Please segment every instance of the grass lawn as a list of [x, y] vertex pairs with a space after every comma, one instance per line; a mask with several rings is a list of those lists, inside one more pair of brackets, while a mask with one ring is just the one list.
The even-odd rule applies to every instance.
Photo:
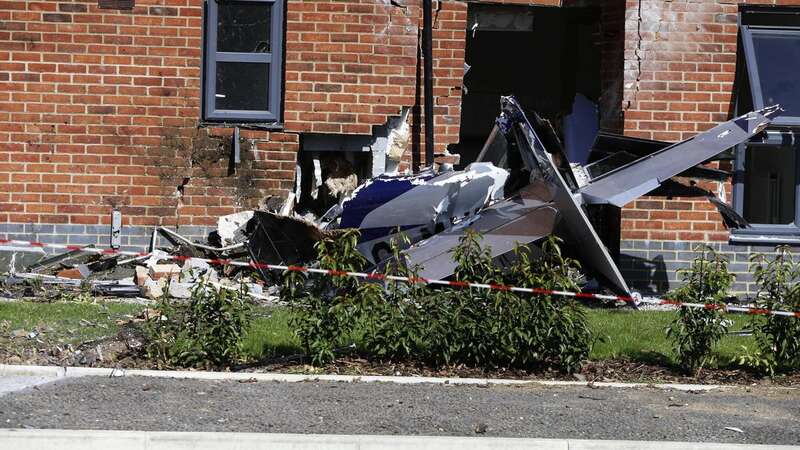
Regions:
[[[111, 303], [103, 304], [73, 303], [20, 303], [0, 303], [0, 345], [25, 345], [30, 340], [23, 338], [9, 339], [10, 332], [19, 329], [29, 331], [36, 329], [45, 331], [38, 337], [43, 341], [76, 344], [101, 337], [115, 335], [119, 329], [115, 321], [137, 313], [142, 310], [143, 306]], [[676, 314], [670, 311], [642, 311], [589, 309], [586, 313], [596, 340], [589, 359], [596, 360], [623, 359], [645, 363], [668, 365], [674, 364], [674, 353], [664, 331]], [[300, 343], [289, 326], [290, 314], [285, 308], [258, 308], [256, 317], [246, 337], [244, 344], [244, 352], [251, 361], [302, 353]], [[725, 336], [716, 351], [719, 366], [726, 366], [734, 356], [740, 353], [742, 344], [749, 347], [754, 345], [753, 337]], [[743, 314], [728, 314], [727, 318], [734, 321], [733, 330], [749, 329], [751, 317]]]
[[[676, 315], [674, 311], [645, 311], [588, 309], [586, 315], [596, 340], [589, 358], [595, 360], [623, 359], [653, 364], [670, 365], [675, 364], [675, 356], [665, 330]], [[290, 314], [287, 310], [275, 308], [265, 313], [255, 321], [246, 339], [245, 346], [245, 353], [254, 359], [259, 359], [292, 354], [302, 353], [301, 344], [288, 325]], [[729, 335], [724, 337], [716, 350], [717, 364], [723, 368], [737, 355], [741, 353], [741, 346], [751, 347], [754, 343], [752, 336], [741, 336]], [[743, 314], [726, 314], [726, 318], [733, 321], [731, 332], [750, 328], [751, 317]]]
[[143, 306], [113, 303], [103, 304], [81, 303], [40, 303], [16, 302], [14, 303], [0, 303], [0, 345], [13, 344], [23, 345], [28, 339], [18, 338], [8, 341], [10, 333], [15, 330], [36, 331], [40, 333], [38, 338], [44, 342], [70, 344], [75, 345], [105, 336], [115, 335], [119, 328], [115, 321], [142, 311]]
[[[676, 363], [671, 341], [667, 339], [665, 330], [676, 316], [676, 312], [672, 311], [593, 310], [588, 310], [588, 318], [592, 331], [597, 339], [590, 355], [591, 360], [626, 359], [634, 361], [666, 365]], [[717, 364], [722, 367], [727, 366], [731, 359], [742, 352], [741, 346], [751, 347], [756, 344], [752, 336], [726, 335], [716, 349]], [[725, 314], [726, 319], [731, 320], [733, 324], [729, 331], [737, 331], [750, 328], [752, 317], [744, 314]]]

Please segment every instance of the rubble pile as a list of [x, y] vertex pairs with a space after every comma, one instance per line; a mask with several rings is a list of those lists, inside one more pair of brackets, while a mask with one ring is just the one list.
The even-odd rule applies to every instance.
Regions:
[[[314, 229], [312, 225], [300, 219], [292, 219], [263, 211], [245, 211], [219, 218], [217, 229], [210, 233], [205, 243], [195, 242], [171, 229], [160, 227], [154, 228], [149, 251], [141, 257], [85, 253], [83, 248], [47, 257], [18, 271], [11, 267], [11, 273], [3, 281], [3, 298], [32, 297], [30, 286], [32, 282], [85, 292], [101, 296], [145, 300], [154, 300], [166, 295], [175, 299], [189, 299], [197, 286], [213, 286], [237, 289], [243, 285], [254, 298], [267, 298], [277, 293], [274, 274], [265, 273], [248, 267], [210, 264], [209, 260], [224, 260], [249, 262], [256, 254], [272, 263], [283, 261], [275, 248], [286, 249], [287, 242], [295, 247], [290, 241], [277, 240], [263, 233], [259, 222], [278, 223], [288, 220], [295, 220]], [[313, 251], [313, 243], [305, 246], [303, 257], [309, 257], [309, 251]], [[159, 237], [166, 244], [159, 246]], [[292, 263], [297, 258], [289, 258]]]

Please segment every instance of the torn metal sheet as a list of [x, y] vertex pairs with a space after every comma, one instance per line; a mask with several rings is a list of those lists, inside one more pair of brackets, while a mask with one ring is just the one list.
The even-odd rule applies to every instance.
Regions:
[[453, 263], [447, 263], [449, 252], [458, 243], [458, 235], [467, 227], [481, 231], [488, 246], [492, 247], [492, 256], [497, 256], [514, 248], [517, 244], [530, 245], [551, 232], [542, 232], [550, 227], [576, 255], [588, 272], [604, 280], [606, 285], [620, 293], [629, 293], [629, 289], [619, 270], [588, 218], [585, 209], [587, 203], [611, 203], [619, 206], [660, 186], [662, 182], [713, 157], [717, 154], [748, 139], [762, 130], [781, 110], [776, 106], [752, 113], [722, 124], [683, 143], [663, 146], [652, 141], [644, 156], [629, 152], [612, 156], [614, 161], [597, 162], [587, 170], [579, 164], [570, 164], [556, 135], [549, 123], [533, 113], [531, 122], [513, 97], [504, 97], [501, 101], [502, 113], [478, 160], [490, 163], [509, 171], [504, 193], [522, 195], [530, 185], [544, 183], [553, 194], [552, 200], [546, 209], [558, 213], [552, 219], [544, 213], [544, 208], [509, 215], [504, 219], [511, 223], [527, 223], [526, 232], [520, 234], [508, 233], [501, 227], [490, 226], [494, 209], [501, 206], [492, 206], [480, 211], [474, 220], [416, 244], [406, 251], [410, 263], [422, 265], [421, 276], [434, 278], [449, 276], [455, 267]]
[[[588, 164], [583, 164], [583, 169], [589, 174], [592, 179], [597, 178], [601, 175], [621, 167], [642, 157], [647, 156], [666, 148], [670, 147], [673, 143], [627, 136], [604, 132], [599, 132], [594, 142], [589, 158]], [[731, 172], [707, 167], [699, 164], [678, 174], [679, 177], [703, 179], [717, 181], [725, 181], [731, 176]], [[701, 163], [701, 164], [722, 159], [723, 152]]]
[[445, 278], [453, 274], [457, 266], [452, 257], [452, 251], [457, 245], [465, 229], [470, 228], [483, 234], [482, 244], [488, 248], [493, 258], [513, 251], [517, 245], [526, 245], [552, 234], [559, 216], [558, 211], [553, 203], [554, 193], [546, 183], [533, 183], [524, 188], [514, 196], [490, 206], [472, 219], [423, 241], [413, 246], [405, 252], [409, 262], [420, 267], [419, 275], [426, 278], [437, 279]]
[[69, 259], [83, 254], [82, 249], [87, 248], [94, 248], [93, 244], [83, 246], [78, 249], [72, 250], [43, 259], [26, 267], [25, 271], [30, 272], [39, 272], [42, 270], [48, 269]]
[[[501, 101], [502, 114], [497, 123], [506, 122], [505, 127], [510, 130], [515, 129], [518, 136], [517, 143], [520, 152], [529, 153], [536, 159], [536, 165], [542, 170], [538, 175], [534, 170], [531, 174], [531, 183], [539, 178], [549, 184], [554, 193], [553, 201], [562, 219], [555, 234], [560, 235], [566, 244], [575, 251], [585, 268], [603, 278], [616, 292], [629, 293], [629, 289], [618, 268], [591, 223], [578, 197], [574, 196], [570, 186], [562, 175], [566, 172], [563, 167], [569, 167], [568, 161], [558, 161], [558, 153], [553, 158], [539, 136], [554, 133], [548, 123], [537, 120], [537, 129], [529, 122], [520, 105], [513, 97], [503, 97]], [[558, 145], [551, 136], [549, 145]], [[562, 164], [562, 171], [555, 165]]]
[[252, 219], [247, 223], [245, 231], [247, 238], [246, 245], [253, 259], [259, 263], [272, 264], [291, 264], [313, 260], [316, 256], [315, 243], [322, 239], [323, 235], [322, 231], [315, 225], [299, 218], [281, 216], [276, 214], [262, 211], [254, 211]]
[[246, 238], [244, 231], [246, 224], [252, 219], [254, 212], [249, 210], [220, 217], [217, 222], [217, 232], [223, 246], [232, 245], [243, 242]]

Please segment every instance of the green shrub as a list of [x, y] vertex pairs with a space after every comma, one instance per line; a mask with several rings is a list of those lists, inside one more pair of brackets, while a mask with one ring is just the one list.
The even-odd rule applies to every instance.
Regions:
[[734, 279], [733, 275], [728, 272], [727, 261], [708, 246], [699, 246], [694, 250], [699, 254], [693, 261], [689, 269], [683, 269], [678, 272], [684, 284], [669, 294], [669, 298], [683, 302], [716, 305], [709, 308], [697, 308], [683, 307], [678, 310], [677, 316], [667, 329], [667, 334], [673, 341], [680, 365], [687, 371], [699, 370], [705, 365], [713, 361], [712, 350], [727, 331], [727, 322], [723, 321], [724, 300]]
[[244, 287], [237, 291], [222, 289], [217, 290], [202, 283], [195, 287], [188, 302], [179, 302], [169, 298], [167, 294], [161, 297], [156, 308], [159, 314], [146, 320], [144, 329], [147, 340], [147, 351], [149, 356], [155, 360], [159, 366], [184, 366], [204, 368], [217, 368], [227, 366], [239, 359], [244, 335], [251, 321], [252, 313]]
[[[384, 283], [364, 282], [350, 277], [308, 276], [298, 272], [290, 272], [285, 276], [283, 295], [295, 313], [292, 323], [314, 365], [324, 364], [335, 358], [334, 349], [347, 336], [357, 333], [361, 334], [364, 352], [372, 358], [387, 361], [410, 361], [439, 366], [463, 365], [485, 368], [526, 368], [555, 367], [567, 371], [575, 370], [588, 355], [591, 337], [582, 307], [571, 299], [553, 299], [545, 295], [517, 295], [509, 291], [478, 289], [429, 289], [422, 283], [396, 282], [387, 277]], [[517, 249], [518, 260], [506, 275], [493, 264], [488, 248], [481, 248], [481, 236], [469, 230], [462, 236], [452, 255], [458, 264], [454, 278], [476, 282], [501, 284], [511, 281], [534, 287], [577, 290], [577, 262], [562, 256], [556, 238], [549, 239], [543, 247], [541, 259], [533, 260], [527, 251]], [[357, 231], [348, 231], [335, 240], [325, 240], [318, 247], [321, 268], [344, 271], [361, 271], [365, 262], [356, 249]], [[385, 275], [416, 278], [416, 269], [405, 264], [396, 240], [391, 246], [395, 262], [385, 268]]]
[[[588, 356], [591, 338], [582, 307], [570, 299], [554, 299], [545, 295], [516, 294], [508, 291], [479, 289], [425, 289], [422, 284], [406, 285], [391, 283], [384, 294], [386, 301], [382, 302], [374, 286], [365, 289], [370, 291], [370, 309], [365, 312], [366, 319], [365, 350], [373, 356], [383, 359], [411, 359], [436, 366], [465, 365], [489, 369], [510, 367], [527, 369], [549, 367], [572, 371]], [[512, 282], [525, 286], [559, 289], [577, 290], [576, 273], [578, 266], [574, 260], [563, 258], [556, 237], [546, 241], [540, 259], [533, 260], [523, 248], [517, 249], [517, 261], [506, 276], [493, 264], [489, 249], [482, 247], [480, 234], [467, 230], [452, 254], [458, 265], [454, 275], [455, 279], [490, 284], [502, 284]], [[394, 267], [396, 275], [415, 276], [415, 271], [404, 267]]]
[[[543, 364], [547, 366], [554, 366], [569, 372], [577, 370], [581, 362], [587, 358], [591, 349], [592, 335], [588, 325], [584, 307], [571, 297], [556, 297], [542, 294], [532, 296], [523, 294], [522, 298], [511, 303], [515, 308], [508, 311], [508, 320], [518, 320], [513, 326], [513, 334], [504, 333], [499, 335], [513, 337], [504, 341], [500, 347], [514, 349], [506, 358], [515, 365], [528, 366], [534, 364]], [[542, 244], [542, 254], [537, 258], [531, 258], [530, 253], [521, 248], [517, 248], [517, 262], [512, 269], [510, 283], [522, 286], [564, 291], [579, 292], [580, 264], [575, 260], [564, 256], [561, 251], [559, 238], [551, 236]]]
[[[794, 311], [800, 310], [800, 265], [794, 259], [787, 246], [778, 246], [773, 258], [769, 259], [763, 253], [751, 256], [751, 270], [759, 289], [756, 301], [757, 308]], [[772, 366], [779, 370], [790, 370], [800, 368], [800, 318], [771, 315], [754, 316], [754, 333], [763, 359], [771, 359]]]
[[[354, 328], [354, 310], [359, 297], [359, 280], [353, 277], [308, 275], [304, 273], [290, 271], [285, 275], [282, 293], [293, 313], [291, 323], [313, 364], [322, 365], [331, 361], [335, 358], [334, 350], [344, 337], [350, 334]], [[357, 230], [345, 230], [335, 238], [327, 237], [317, 243], [316, 247], [319, 257], [319, 266], [324, 269], [339, 271], [362, 271], [366, 261], [356, 248], [359, 235]]]
[[[438, 366], [456, 364], [463, 364], [476, 367], [493, 367], [497, 361], [491, 355], [497, 350], [492, 341], [490, 327], [494, 321], [497, 310], [497, 304], [504, 295], [497, 291], [469, 288], [467, 289], [443, 289], [431, 292], [422, 304], [425, 321], [424, 327], [427, 358], [430, 363]], [[453, 259], [457, 264], [454, 275], [454, 279], [480, 283], [502, 283], [493, 263], [488, 248], [482, 248], [480, 244], [480, 235], [470, 229], [461, 236], [459, 244], [453, 251]]]
[[[359, 288], [358, 321], [362, 327], [363, 350], [378, 360], [396, 360], [425, 359], [425, 331], [428, 321], [426, 315], [426, 305], [430, 300], [426, 286], [420, 283], [409, 284], [404, 282], [387, 280], [384, 284], [372, 283], [362, 283]], [[407, 266], [401, 253], [401, 243], [408, 244], [408, 238], [401, 232], [391, 243], [392, 261], [385, 269], [384, 274], [405, 277], [418, 277], [416, 270]]]

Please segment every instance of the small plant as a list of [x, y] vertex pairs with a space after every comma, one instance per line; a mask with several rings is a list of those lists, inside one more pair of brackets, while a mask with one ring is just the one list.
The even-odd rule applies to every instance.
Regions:
[[159, 298], [158, 302], [152, 310], [146, 310], [148, 314], [144, 323], [143, 328], [146, 344], [146, 349], [148, 357], [154, 360], [159, 368], [169, 367], [173, 365], [173, 357], [177, 352], [175, 349], [176, 341], [181, 331], [181, 322], [174, 302], [166, 293]]
[[[795, 311], [800, 310], [800, 264], [794, 260], [787, 246], [779, 246], [771, 260], [761, 253], [751, 256], [751, 270], [759, 289], [756, 301], [757, 306], [762, 309]], [[766, 315], [753, 318], [754, 332], [760, 351], [764, 358], [771, 358], [773, 366], [779, 370], [790, 370], [800, 368], [800, 319], [793, 317]]]
[[[498, 368], [517, 368], [526, 369], [555, 367], [567, 372], [576, 370], [589, 353], [591, 335], [581, 306], [572, 300], [553, 299], [545, 295], [516, 294], [508, 291], [477, 289], [444, 289], [431, 292], [411, 287], [406, 301], [396, 303], [410, 313], [400, 325], [404, 329], [396, 335], [408, 333], [412, 336], [404, 341], [414, 343], [417, 358], [436, 366], [465, 365], [487, 369]], [[577, 263], [561, 254], [558, 240], [554, 237], [545, 242], [539, 258], [533, 258], [528, 250], [521, 247], [517, 249], [517, 261], [506, 275], [493, 264], [490, 249], [481, 246], [481, 235], [468, 230], [452, 254], [457, 264], [455, 279], [492, 284], [516, 284], [533, 287], [577, 290]]]
[[734, 362], [755, 372], [763, 373], [771, 377], [775, 374], [776, 365], [772, 357], [768, 353], [764, 353], [759, 349], [751, 350], [747, 347], [741, 345], [742, 353], [734, 359]]
[[694, 308], [684, 307], [680, 308], [675, 319], [667, 329], [667, 336], [673, 340], [680, 365], [687, 371], [699, 370], [713, 361], [712, 350], [727, 331], [728, 323], [723, 320], [724, 300], [735, 276], [728, 272], [727, 261], [708, 246], [699, 246], [695, 250], [698, 254], [688, 269], [678, 271], [684, 284], [669, 294], [670, 298], [689, 303], [700, 303], [711, 305], [706, 308]]
[[238, 291], [223, 289], [217, 290], [201, 282], [195, 288], [188, 303], [177, 303], [164, 294], [157, 305], [158, 314], [148, 319], [145, 326], [145, 332], [148, 342], [148, 354], [160, 364], [209, 368], [223, 367], [238, 360], [241, 353], [241, 344], [252, 317], [244, 286]]
[[[359, 281], [351, 277], [337, 276], [313, 276], [309, 278], [303, 273], [290, 271], [285, 275], [282, 293], [294, 313], [291, 321], [301, 342], [314, 365], [323, 365], [335, 359], [334, 350], [343, 337], [349, 335], [354, 326], [354, 308], [358, 299]], [[359, 235], [357, 230], [345, 230], [335, 238], [327, 237], [316, 244], [320, 267], [336, 271], [361, 271], [365, 265], [366, 261], [356, 248]]]
[[[425, 325], [428, 359], [435, 365], [463, 364], [480, 367], [492, 367], [498, 365], [497, 350], [493, 344], [491, 326], [497, 323], [494, 319], [498, 311], [495, 307], [508, 293], [469, 288], [470, 289], [444, 289], [433, 294], [423, 303], [425, 317], [429, 319]], [[453, 276], [458, 280], [482, 283], [494, 283], [501, 284], [500, 274], [493, 265], [489, 247], [481, 247], [481, 237], [478, 233], [468, 229], [461, 237], [458, 245], [453, 252], [453, 261], [458, 263]]]

